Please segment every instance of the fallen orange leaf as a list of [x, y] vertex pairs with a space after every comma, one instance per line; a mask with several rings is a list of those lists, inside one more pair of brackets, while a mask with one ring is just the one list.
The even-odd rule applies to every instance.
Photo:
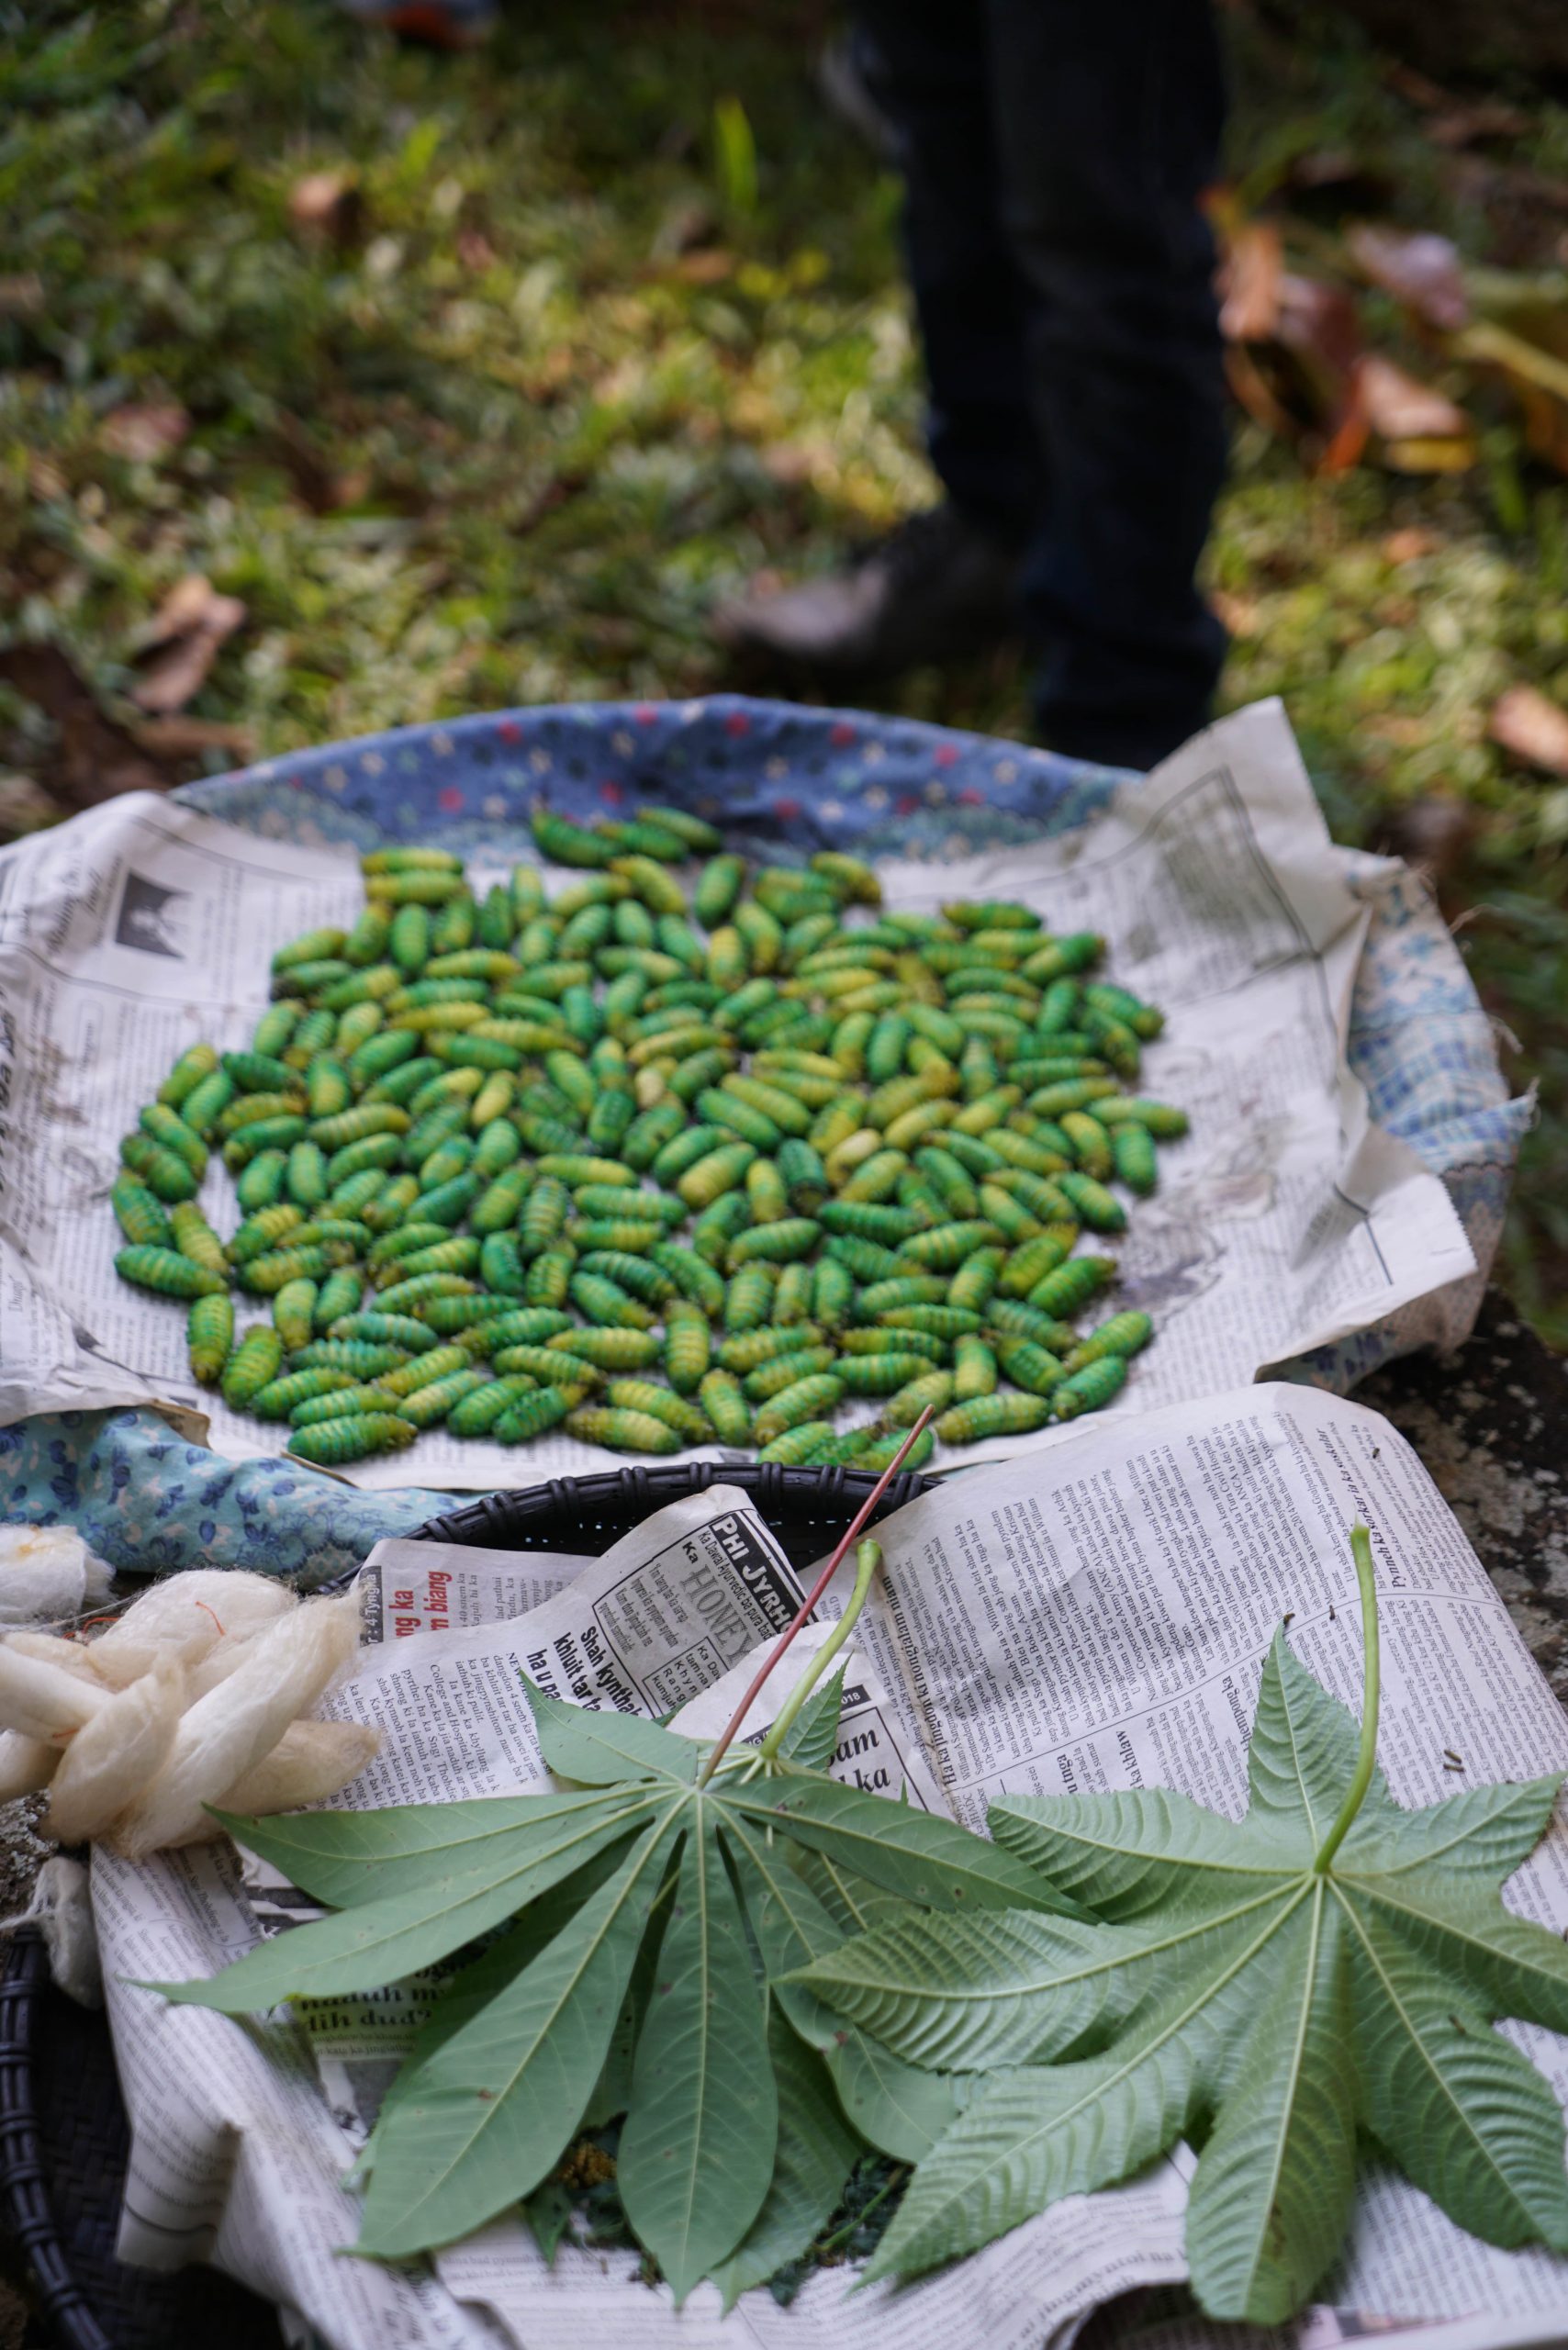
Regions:
[[1492, 740], [1514, 756], [1552, 774], [1568, 776], [1568, 712], [1535, 688], [1523, 684], [1511, 687], [1504, 693], [1491, 712], [1487, 731]]

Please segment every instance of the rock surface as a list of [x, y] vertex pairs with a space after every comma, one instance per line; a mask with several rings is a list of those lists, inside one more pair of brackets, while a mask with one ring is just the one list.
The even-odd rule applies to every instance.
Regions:
[[1489, 1290], [1473, 1337], [1450, 1358], [1421, 1353], [1402, 1359], [1362, 1383], [1355, 1399], [1384, 1414], [1411, 1443], [1458, 1519], [1561, 1702], [1568, 1706], [1568, 1366], [1519, 1321], [1500, 1292]]

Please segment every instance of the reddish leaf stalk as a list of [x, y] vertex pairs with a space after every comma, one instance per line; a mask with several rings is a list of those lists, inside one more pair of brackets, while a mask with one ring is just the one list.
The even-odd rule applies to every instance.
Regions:
[[908, 1432], [902, 1445], [834, 1550], [820, 1576], [753, 1679], [714, 1747], [700, 1776], [699, 1786], [707, 1785], [736, 1736], [753, 1703], [814, 1610], [837, 1569], [873, 1513], [886, 1489], [926, 1425], [935, 1407], [929, 1404]]

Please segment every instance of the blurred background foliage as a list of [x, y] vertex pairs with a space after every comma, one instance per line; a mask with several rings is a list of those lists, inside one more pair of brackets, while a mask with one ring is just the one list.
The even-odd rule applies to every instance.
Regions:
[[[806, 572], [930, 499], [891, 173], [822, 100], [815, 61], [832, 25], [816, 6], [529, 0], [482, 52], [454, 59], [403, 49], [317, 0], [0, 1], [0, 836], [50, 820], [117, 778], [157, 782], [299, 744], [483, 707], [561, 698], [686, 695], [737, 682], [709, 632], [711, 603], [756, 570]], [[1234, 636], [1226, 701], [1282, 695], [1337, 835], [1425, 863], [1504, 1035], [1509, 1073], [1541, 1089], [1501, 1270], [1527, 1314], [1561, 1344], [1568, 1333], [1568, 109], [1527, 83], [1443, 90], [1338, 17], [1271, 17], [1240, 0], [1225, 10], [1238, 90], [1225, 222], [1238, 267], [1305, 272], [1342, 298], [1318, 339], [1279, 350], [1255, 315], [1210, 583]], [[1346, 224], [1369, 218], [1449, 238], [1486, 316], [1529, 294], [1537, 390], [1470, 358], [1398, 278], [1380, 287], [1346, 258]], [[1027, 735], [1026, 673], [1012, 648], [964, 668], [903, 679], [880, 706], [957, 725]], [[1436, 436], [1350, 414], [1333, 328], [1349, 298], [1360, 343], [1462, 412]]]

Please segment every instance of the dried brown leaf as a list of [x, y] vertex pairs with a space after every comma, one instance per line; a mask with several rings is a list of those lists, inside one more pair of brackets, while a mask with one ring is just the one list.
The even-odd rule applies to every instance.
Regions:
[[1527, 283], [1511, 298], [1498, 303], [1494, 314], [1471, 325], [1454, 347], [1458, 356], [1497, 373], [1520, 408], [1527, 444], [1532, 453], [1568, 472], [1568, 318], [1561, 307]]
[[[1440, 888], [1452, 878], [1463, 865], [1480, 825], [1474, 811], [1462, 802], [1437, 795], [1423, 795], [1391, 812], [1382, 829], [1379, 845], [1407, 862]], [[1417, 744], [1428, 739], [1428, 730], [1420, 721], [1410, 721], [1414, 734], [1395, 734], [1389, 724], [1375, 724], [1374, 731], [1390, 740]]]
[[1519, 108], [1495, 97], [1457, 105], [1433, 116], [1427, 125], [1427, 135], [1438, 145], [1457, 150], [1484, 139], [1521, 137], [1532, 128], [1532, 118]]
[[1438, 390], [1415, 379], [1385, 356], [1368, 352], [1360, 362], [1360, 393], [1372, 431], [1387, 441], [1471, 437], [1471, 421], [1465, 411]]
[[132, 462], [151, 462], [182, 444], [191, 430], [191, 417], [181, 403], [174, 400], [125, 404], [110, 411], [104, 420], [98, 437], [108, 453]]
[[716, 241], [718, 227], [717, 217], [711, 206], [700, 199], [682, 199], [670, 204], [661, 219], [651, 244], [650, 256], [655, 262], [666, 262]]
[[1533, 687], [1521, 684], [1509, 688], [1494, 706], [1486, 729], [1492, 740], [1513, 756], [1552, 774], [1568, 776], [1568, 711]]
[[1304, 428], [1301, 420], [1287, 408], [1249, 349], [1238, 344], [1227, 345], [1224, 358], [1226, 377], [1233, 397], [1249, 417], [1281, 438], [1297, 439]]
[[136, 741], [160, 760], [185, 761], [199, 756], [209, 750], [220, 751], [243, 765], [255, 756], [256, 740], [253, 730], [242, 724], [202, 719], [179, 712], [164, 717], [144, 719], [135, 728]]
[[1208, 600], [1232, 639], [1248, 639], [1257, 634], [1260, 624], [1260, 608], [1252, 599], [1223, 589], [1214, 589]]
[[714, 247], [695, 250], [680, 254], [674, 263], [674, 274], [686, 283], [700, 285], [721, 282], [732, 274], [735, 265], [734, 256], [724, 249]]
[[1385, 169], [1361, 153], [1346, 149], [1329, 148], [1309, 151], [1293, 160], [1286, 175], [1288, 186], [1308, 200], [1320, 192], [1327, 191], [1338, 205], [1353, 204], [1363, 209], [1386, 205], [1394, 194], [1394, 185]]
[[1317, 383], [1341, 404], [1347, 403], [1362, 344], [1359, 316], [1353, 297], [1342, 287], [1287, 272], [1280, 279], [1277, 337], [1309, 370]]
[[220, 594], [201, 574], [189, 574], [175, 585], [140, 637], [140, 652], [146, 659], [143, 676], [131, 695], [140, 708], [160, 716], [177, 711], [200, 690], [224, 642], [246, 620], [246, 607], [240, 599]]
[[140, 708], [154, 713], [176, 712], [198, 692], [210, 671], [228, 630], [217, 634], [205, 630], [193, 632], [157, 655], [148, 666], [143, 680], [134, 688], [132, 698]]
[[42, 280], [36, 272], [28, 271], [0, 275], [0, 317], [30, 318], [40, 314], [44, 306], [44, 289]]
[[1382, 543], [1382, 553], [1391, 565], [1399, 565], [1426, 557], [1439, 551], [1445, 543], [1438, 533], [1415, 526], [1406, 526], [1388, 533]]
[[0, 769], [0, 845], [45, 826], [58, 818], [62, 811], [36, 779], [18, 771]]
[[326, 237], [342, 245], [354, 241], [364, 231], [365, 210], [363, 195], [352, 172], [326, 170], [305, 174], [293, 185], [288, 196], [288, 210], [295, 226], [307, 234]]
[[135, 648], [141, 653], [169, 643], [206, 625], [218, 593], [208, 579], [197, 572], [184, 575], [165, 595], [156, 611], [136, 631]]
[[1273, 336], [1278, 321], [1283, 262], [1282, 242], [1279, 227], [1271, 221], [1253, 220], [1243, 222], [1228, 239], [1220, 273], [1221, 299], [1220, 324], [1225, 338], [1233, 341], [1257, 341]]
[[1423, 321], [1445, 332], [1459, 330], [1470, 317], [1470, 302], [1458, 250], [1448, 239], [1431, 232], [1412, 232], [1382, 223], [1358, 223], [1348, 231], [1345, 241], [1348, 253], [1370, 282], [1398, 298]]
[[1446, 108], [1453, 103], [1449, 92], [1429, 76], [1402, 60], [1391, 59], [1383, 69], [1383, 77], [1390, 85], [1414, 107], [1426, 112]]

